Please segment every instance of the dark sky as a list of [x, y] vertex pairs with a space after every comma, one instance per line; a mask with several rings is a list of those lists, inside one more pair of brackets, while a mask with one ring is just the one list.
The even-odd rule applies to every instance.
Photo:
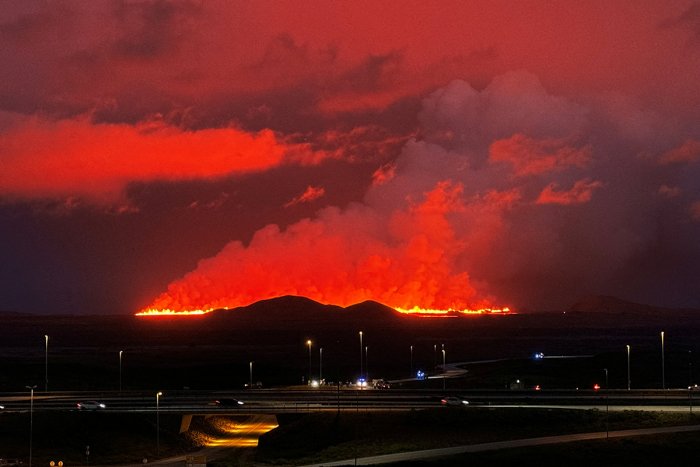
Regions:
[[347, 1], [26, 1], [0, 4], [0, 310], [46, 313], [130, 313], [149, 307], [188, 310], [241, 305], [289, 293], [343, 306], [371, 298], [394, 307], [556, 309], [594, 293], [663, 306], [700, 308], [700, 28], [699, 1]]

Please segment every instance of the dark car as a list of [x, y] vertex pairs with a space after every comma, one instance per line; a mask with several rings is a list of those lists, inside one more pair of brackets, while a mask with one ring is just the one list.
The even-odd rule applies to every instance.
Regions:
[[214, 401], [214, 404], [218, 406], [227, 407], [235, 407], [239, 406], [244, 405], [244, 402], [237, 399], [231, 398], [222, 398]]
[[103, 403], [96, 401], [85, 401], [81, 402], [77, 402], [77, 408], [80, 410], [92, 410], [105, 409], [106, 405]]
[[460, 397], [452, 396], [448, 396], [441, 399], [441, 404], [447, 406], [462, 406], [469, 405], [469, 401]]

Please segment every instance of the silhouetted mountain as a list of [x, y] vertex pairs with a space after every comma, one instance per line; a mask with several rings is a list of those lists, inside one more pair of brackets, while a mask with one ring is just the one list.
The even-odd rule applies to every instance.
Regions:
[[391, 324], [401, 321], [402, 317], [394, 309], [379, 303], [371, 301], [367, 301], [344, 308], [336, 305], [325, 305], [305, 297], [295, 296], [283, 296], [257, 302], [247, 306], [226, 310], [216, 310], [210, 314], [211, 319], [229, 321], [242, 325], [254, 324], [259, 329], [299, 329], [321, 325], [339, 328], [355, 328], [357, 323], [370, 322], [377, 324]]
[[589, 296], [582, 299], [570, 307], [569, 311], [576, 312], [597, 312], [614, 313], [653, 314], [676, 311], [690, 311], [688, 310], [676, 310], [668, 308], [658, 307], [626, 301], [616, 297], [608, 296]]
[[233, 313], [257, 313], [264, 314], [268, 316], [280, 314], [287, 316], [290, 314], [308, 314], [312, 315], [320, 313], [324, 314], [336, 312], [341, 312], [344, 308], [333, 305], [325, 305], [305, 297], [288, 295], [259, 301], [247, 306], [239, 307], [227, 311]]
[[0, 317], [15, 317], [28, 316], [32, 316], [32, 314], [31, 313], [12, 311], [4, 311], [0, 310]]
[[372, 300], [368, 300], [363, 302], [349, 306], [344, 309], [346, 313], [356, 313], [368, 317], [386, 317], [388, 316], [395, 317], [403, 316], [393, 308]]

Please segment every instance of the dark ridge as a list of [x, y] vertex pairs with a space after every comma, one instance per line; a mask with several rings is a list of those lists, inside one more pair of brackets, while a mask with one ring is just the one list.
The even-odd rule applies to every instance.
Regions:
[[569, 311], [576, 312], [622, 313], [629, 314], [627, 313], [649, 315], [679, 311], [692, 311], [690, 310], [677, 310], [669, 308], [659, 307], [627, 301], [616, 297], [608, 296], [589, 296], [580, 300], [570, 307]]
[[401, 317], [401, 314], [393, 308], [372, 300], [367, 300], [347, 307], [344, 309], [346, 313], [350, 313], [360, 315], [363, 317]]
[[668, 311], [668, 309], [662, 308], [656, 308], [649, 305], [644, 305], [639, 303], [629, 302], [616, 297], [612, 297], [607, 295], [592, 295], [583, 298], [572, 305], [568, 310], [573, 312], [596, 313], [619, 313], [652, 314], [662, 311]]
[[15, 317], [30, 316], [34, 316], [34, 315], [30, 313], [13, 311], [8, 311], [0, 310], [0, 316], [9, 317]]
[[371, 323], [385, 327], [394, 325], [406, 320], [394, 309], [374, 301], [367, 301], [344, 308], [339, 306], [323, 304], [305, 297], [295, 296], [283, 296], [257, 302], [247, 306], [226, 310], [216, 310], [204, 318], [222, 322], [223, 328], [244, 327], [274, 331], [308, 330], [326, 326], [335, 329], [355, 329], [359, 323]]
[[342, 311], [341, 307], [333, 305], [325, 305], [308, 298], [300, 296], [288, 295], [269, 299], [262, 300], [246, 306], [233, 309], [228, 311], [236, 313], [248, 313], [252, 312], [261, 313], [293, 313], [318, 313], [337, 312]]

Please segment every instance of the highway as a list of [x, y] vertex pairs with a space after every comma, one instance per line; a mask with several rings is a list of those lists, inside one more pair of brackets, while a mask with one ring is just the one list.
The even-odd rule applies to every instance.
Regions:
[[[686, 411], [693, 410], [699, 395], [687, 390], [641, 390], [581, 391], [573, 390], [551, 391], [517, 390], [426, 390], [394, 389], [380, 390], [368, 389], [324, 388], [320, 389], [271, 389], [240, 391], [195, 391], [191, 390], [163, 391], [158, 402], [158, 411], [185, 414], [218, 413], [269, 414], [329, 411], [405, 410], [439, 407], [443, 397], [450, 395], [461, 397], [469, 401], [468, 407], [522, 407], [593, 408], [616, 410], [632, 410], [636, 409]], [[98, 400], [106, 405], [105, 412], [154, 412], [156, 408], [156, 391], [148, 392], [135, 391], [123, 392], [70, 392], [34, 392], [33, 408], [34, 412], [51, 411], [76, 411], [78, 401]], [[0, 405], [6, 407], [0, 413], [25, 412], [30, 408], [30, 394], [24, 393], [0, 393]], [[213, 401], [224, 398], [231, 398], [243, 401], [244, 405], [218, 406]]]

